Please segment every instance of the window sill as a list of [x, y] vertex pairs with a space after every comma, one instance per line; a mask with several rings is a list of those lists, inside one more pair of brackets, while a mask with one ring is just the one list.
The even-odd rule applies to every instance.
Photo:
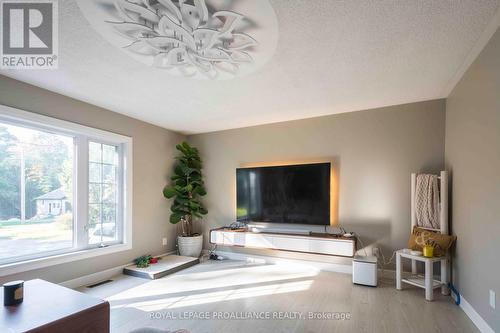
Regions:
[[127, 244], [123, 244], [111, 245], [107, 247], [90, 249], [72, 252], [34, 259], [18, 262], [0, 265], [0, 277], [38, 269], [74, 261], [79, 260], [96, 257], [103, 255], [125, 251], [132, 248], [131, 243]]

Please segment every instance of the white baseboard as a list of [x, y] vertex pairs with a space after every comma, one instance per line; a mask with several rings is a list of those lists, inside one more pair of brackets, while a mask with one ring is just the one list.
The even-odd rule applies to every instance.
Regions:
[[238, 260], [243, 260], [249, 262], [261, 263], [282, 264], [292, 264], [299, 265], [308, 266], [324, 271], [337, 272], [339, 273], [352, 274], [352, 266], [350, 265], [322, 262], [306, 260], [292, 259], [269, 256], [256, 255], [240, 253], [221, 251], [217, 251], [217, 254], [229, 259]]
[[480, 332], [485, 333], [495, 333], [495, 332], [488, 324], [475, 310], [466, 300], [461, 294], [460, 296], [460, 307], [471, 320], [479, 330]]
[[59, 283], [59, 285], [72, 289], [106, 280], [121, 273], [125, 267], [131, 264], [125, 264], [102, 271], [94, 273], [80, 277], [70, 280]]
[[[122, 265], [108, 269], [98, 272], [83, 276], [70, 280], [59, 283], [59, 285], [72, 289], [87, 285], [93, 284], [99, 282], [109, 279], [114, 276], [118, 275], [122, 273], [124, 267], [133, 264], [133, 262]], [[175, 251], [171, 251], [166, 253], [158, 255], [156, 256], [159, 257], [174, 254], [177, 252]]]

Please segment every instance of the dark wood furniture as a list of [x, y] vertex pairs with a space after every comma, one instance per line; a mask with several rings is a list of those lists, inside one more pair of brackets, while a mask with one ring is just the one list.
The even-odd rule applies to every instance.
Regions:
[[[0, 325], [0, 332], [8, 332], [67, 333], [77, 333], [81, 332], [96, 333], [104, 333], [109, 332], [110, 322], [110, 309], [109, 302], [39, 279], [24, 282], [24, 302], [16, 306], [1, 306]], [[3, 288], [1, 288], [0, 297], [3, 301]]]

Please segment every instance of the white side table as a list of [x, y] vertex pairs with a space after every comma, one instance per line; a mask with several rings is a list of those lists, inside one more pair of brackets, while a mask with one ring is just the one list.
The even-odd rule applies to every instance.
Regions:
[[[405, 283], [425, 289], [425, 296], [426, 300], [431, 301], [433, 300], [433, 293], [434, 289], [441, 287], [443, 295], [449, 295], [448, 284], [449, 280], [448, 267], [449, 260], [448, 256], [427, 258], [422, 256], [413, 255], [406, 249], [396, 251], [396, 286], [397, 290], [402, 290], [402, 283]], [[425, 273], [423, 278], [416, 276], [406, 278], [402, 278], [403, 272], [402, 258], [404, 258], [412, 260], [412, 268], [413, 274], [416, 274], [416, 262], [419, 261], [424, 263], [425, 267]], [[436, 261], [441, 263], [441, 280], [435, 280], [433, 276], [433, 265]]]

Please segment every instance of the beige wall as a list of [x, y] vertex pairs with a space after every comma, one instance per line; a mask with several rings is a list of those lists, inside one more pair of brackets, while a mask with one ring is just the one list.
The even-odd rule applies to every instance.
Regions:
[[333, 159], [339, 185], [338, 201], [339, 207], [338, 214], [340, 224], [349, 230], [358, 231], [366, 245], [376, 243], [382, 245], [385, 254], [390, 257], [392, 249], [405, 247], [410, 233], [409, 211], [410, 207], [410, 172], [436, 172], [444, 168], [444, 145], [445, 103], [443, 99], [384, 108], [274, 124], [189, 136], [188, 140], [200, 149], [204, 162], [204, 171], [208, 193], [205, 201], [209, 212], [203, 225], [205, 236], [210, 228], [228, 225], [235, 220], [235, 169], [245, 163], [304, 160], [322, 158]]
[[[17, 278], [27, 279], [34, 278], [41, 278], [55, 282], [61, 282], [130, 262], [135, 257], [145, 254], [159, 254], [175, 249], [175, 241], [176, 229], [168, 222], [169, 210], [169, 205], [162, 196], [162, 189], [167, 180], [173, 164], [175, 144], [183, 140], [183, 136], [159, 127], [152, 125], [106, 110], [2, 76], [0, 76], [0, 104], [38, 113], [133, 137], [133, 250], [95, 258], [77, 261], [48, 268], [35, 270], [17, 275], [0, 278], [0, 282]], [[162, 246], [162, 237], [168, 237], [168, 246]]]
[[[499, 29], [448, 98], [446, 108], [446, 164], [452, 175], [452, 229], [458, 238], [453, 263], [453, 281], [465, 298], [496, 332], [500, 332], [500, 312], [498, 308], [500, 289], [500, 151], [500, 31]], [[497, 310], [489, 307], [489, 289], [497, 292]]]

